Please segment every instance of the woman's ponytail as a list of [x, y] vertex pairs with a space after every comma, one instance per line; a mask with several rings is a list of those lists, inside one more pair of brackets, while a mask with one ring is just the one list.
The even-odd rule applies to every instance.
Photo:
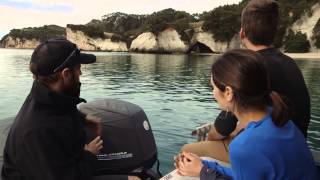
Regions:
[[273, 91], [272, 91], [270, 95], [270, 97], [272, 101], [273, 110], [272, 113], [272, 117], [273, 121], [276, 126], [281, 127], [289, 120], [290, 116], [290, 112], [288, 107], [284, 102], [280, 95], [277, 92]]

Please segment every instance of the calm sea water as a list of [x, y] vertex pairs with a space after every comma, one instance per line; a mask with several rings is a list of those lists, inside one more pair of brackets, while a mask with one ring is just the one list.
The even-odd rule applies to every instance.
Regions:
[[[83, 74], [81, 78], [82, 84], [81, 96], [89, 101], [94, 99], [109, 98], [119, 99], [135, 103], [144, 109], [149, 119], [154, 132], [158, 149], [162, 172], [166, 173], [173, 168], [172, 158], [179, 150], [181, 146], [187, 143], [194, 142], [196, 139], [190, 135], [191, 131], [200, 124], [213, 121], [219, 112], [217, 105], [212, 99], [211, 91], [209, 85], [209, 73], [211, 65], [217, 56], [209, 55], [166, 55], [144, 54], [110, 53], [95, 53], [97, 56], [97, 63], [90, 65], [83, 66], [82, 70]], [[4, 130], [5, 118], [14, 116], [18, 111], [30, 90], [32, 83], [32, 77], [28, 70], [28, 66], [32, 50], [20, 50], [0, 49], [0, 129]], [[320, 61], [299, 59], [297, 63], [301, 69], [305, 78], [311, 96], [312, 110], [312, 117], [309, 132], [308, 142], [311, 148], [316, 150], [320, 150]], [[2, 149], [5, 138], [2, 134], [0, 138], [0, 146]]]

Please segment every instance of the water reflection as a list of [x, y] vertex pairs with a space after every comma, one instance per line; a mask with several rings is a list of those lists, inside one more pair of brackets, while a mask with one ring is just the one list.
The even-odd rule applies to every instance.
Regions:
[[301, 69], [302, 72], [309, 90], [311, 101], [311, 120], [308, 131], [308, 144], [314, 148], [315, 149], [320, 150], [320, 103], [319, 105], [320, 99], [320, 67], [320, 62], [318, 61], [310, 60], [306, 61], [300, 60], [297, 63]]
[[[113, 98], [125, 100], [137, 104], [143, 108], [149, 117], [155, 136], [161, 162], [161, 167], [164, 172], [168, 172], [173, 167], [172, 162], [172, 156], [177, 153], [179, 149], [183, 144], [195, 141], [195, 138], [191, 137], [190, 132], [197, 126], [203, 123], [211, 121], [216, 117], [219, 111], [217, 105], [212, 99], [211, 91], [209, 85], [209, 78], [211, 65], [217, 56], [197, 55], [166, 55], [144, 54], [112, 53], [96, 53], [97, 57], [97, 63], [90, 65], [84, 65], [82, 69], [83, 73], [81, 80], [83, 82], [81, 96], [89, 101], [100, 98]], [[0, 120], [15, 115], [23, 102], [30, 89], [32, 82], [32, 78], [28, 70], [29, 59], [32, 51], [18, 50], [6, 50], [0, 49], [0, 93], [1, 97], [0, 108]], [[312, 111], [312, 121], [310, 125], [308, 142], [312, 148], [320, 150], [319, 144], [320, 130], [320, 61], [313, 61], [299, 60], [297, 62], [302, 71], [311, 95]]]

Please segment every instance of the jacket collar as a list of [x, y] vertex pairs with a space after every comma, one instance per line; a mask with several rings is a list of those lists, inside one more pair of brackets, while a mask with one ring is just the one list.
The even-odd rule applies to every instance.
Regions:
[[72, 96], [67, 96], [63, 94], [51, 91], [48, 86], [47, 86], [42, 82], [38, 80], [34, 80], [33, 85], [31, 90], [31, 94], [34, 99], [38, 102], [49, 105], [56, 106], [56, 108], [68, 109], [71, 108], [76, 108], [76, 105], [82, 102], [85, 102], [85, 100], [81, 98], [71, 97]]
[[257, 52], [261, 54], [276, 54], [281, 52], [277, 49], [278, 48], [272, 47], [264, 49], [257, 51]]

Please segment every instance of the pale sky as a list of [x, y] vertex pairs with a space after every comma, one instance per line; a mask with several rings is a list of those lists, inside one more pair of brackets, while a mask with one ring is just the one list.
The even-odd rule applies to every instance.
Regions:
[[14, 28], [33, 27], [54, 24], [65, 27], [68, 24], [84, 24], [93, 19], [100, 19], [103, 15], [115, 12], [121, 12], [129, 14], [149, 14], [153, 12], [168, 8], [173, 8], [173, 9], [186, 11], [189, 13], [201, 13], [204, 11], [209, 11], [221, 5], [239, 3], [241, 0], [0, 0], [0, 38]]

